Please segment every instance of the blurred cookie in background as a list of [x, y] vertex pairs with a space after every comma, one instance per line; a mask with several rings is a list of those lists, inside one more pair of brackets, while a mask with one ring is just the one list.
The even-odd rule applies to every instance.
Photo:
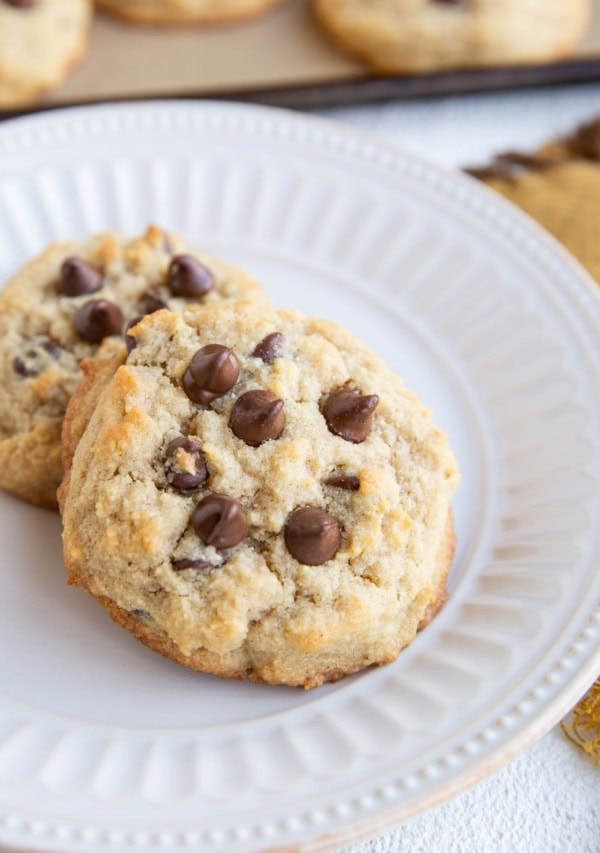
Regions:
[[0, 0], [0, 109], [19, 108], [35, 102], [42, 94], [62, 82], [72, 68], [82, 57], [86, 48], [91, 12], [91, 0]]
[[211, 24], [230, 23], [260, 14], [281, 2], [281, 0], [97, 0], [97, 7], [119, 17], [136, 23], [169, 25], [186, 24]]
[[313, 8], [318, 21], [338, 46], [360, 58], [377, 71], [392, 73], [401, 72], [424, 72], [450, 68], [543, 62], [563, 57], [570, 53], [583, 35], [591, 19], [591, 0], [465, 0], [313, 0]]

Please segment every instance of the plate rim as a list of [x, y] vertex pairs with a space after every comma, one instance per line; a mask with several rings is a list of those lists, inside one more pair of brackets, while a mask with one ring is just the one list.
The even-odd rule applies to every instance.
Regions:
[[[598, 286], [575, 258], [536, 222], [509, 202], [475, 180], [405, 150], [394, 142], [331, 120], [296, 114], [281, 110], [215, 101], [195, 103], [175, 100], [138, 102], [133, 104], [74, 107], [23, 117], [8, 121], [0, 126], [0, 153], [8, 135], [29, 125], [60, 123], [65, 118], [72, 116], [123, 113], [141, 113], [180, 109], [202, 112], [206, 110], [230, 114], [261, 115], [275, 122], [292, 122], [294, 128], [306, 126], [324, 135], [331, 133], [350, 142], [358, 140], [372, 148], [390, 151], [392, 158], [414, 162], [422, 170], [443, 175], [454, 183], [457, 179], [469, 182], [469, 195], [475, 193], [518, 225], [520, 219], [522, 227], [558, 261], [570, 270], [573, 278], [577, 276], [581, 299], [584, 291], [596, 304], [596, 310], [600, 311], [600, 295]], [[377, 823], [367, 823], [363, 815], [360, 829], [337, 830], [335, 835], [305, 843], [301, 842], [297, 849], [327, 849], [347, 840], [355, 840], [373, 834], [384, 827], [406, 819], [454, 796], [499, 769], [536, 741], [554, 725], [594, 681], [600, 666], [600, 641], [595, 651], [577, 670], [577, 677], [571, 677], [543, 713], [537, 713], [512, 736], [507, 743], [490, 750], [472, 767], [463, 768], [443, 789], [438, 789], [424, 798], [425, 804], [406, 812], [406, 804], [377, 809]], [[596, 611], [596, 624], [600, 624], [600, 606]], [[580, 632], [584, 625], [578, 623], [575, 633]], [[0, 833], [4, 826], [0, 814]]]

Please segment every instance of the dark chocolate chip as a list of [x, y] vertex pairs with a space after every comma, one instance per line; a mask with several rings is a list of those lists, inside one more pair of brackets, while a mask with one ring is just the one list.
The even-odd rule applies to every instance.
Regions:
[[297, 561], [306, 565], [316, 566], [325, 563], [334, 557], [339, 548], [341, 539], [340, 525], [337, 519], [324, 510], [314, 507], [303, 507], [295, 510], [290, 514], [286, 522], [284, 534], [285, 542], [288, 551]]
[[183, 386], [186, 393], [192, 401], [204, 405], [223, 395], [235, 385], [239, 376], [240, 368], [239, 362], [233, 350], [218, 344], [209, 344], [198, 350], [192, 359], [183, 377]]
[[342, 388], [331, 393], [325, 402], [322, 411], [328, 427], [330, 431], [348, 441], [355, 443], [361, 443], [366, 439], [372, 429], [372, 417], [380, 399], [375, 395], [362, 395], [358, 389]]
[[96, 292], [103, 288], [103, 275], [101, 271], [79, 257], [69, 257], [62, 263], [58, 291], [61, 296], [75, 297]]
[[211, 271], [191, 255], [177, 255], [172, 259], [168, 272], [168, 283], [172, 296], [190, 298], [198, 298], [207, 294], [214, 285], [214, 277]]
[[[176, 489], [180, 491], [189, 491], [200, 487], [207, 481], [209, 474], [206, 460], [202, 451], [202, 445], [199, 439], [191, 436], [181, 436], [171, 440], [166, 449], [166, 458], [165, 465], [167, 482]], [[190, 459], [189, 465], [193, 470], [186, 470], [180, 463], [178, 459], [179, 455], [177, 451], [183, 451]]]
[[128, 334], [129, 330], [136, 326], [143, 318], [143, 316], [136, 316], [128, 322], [125, 328], [124, 333], [124, 338], [128, 353], [131, 353], [137, 346], [137, 340], [133, 335]]
[[57, 360], [60, 356], [63, 350], [61, 346], [56, 342], [51, 339], [47, 339], [42, 341], [41, 345], [43, 350], [50, 355], [53, 359]]
[[20, 376], [28, 378], [38, 375], [36, 370], [29, 368], [23, 358], [18, 356], [13, 358], [12, 364], [14, 372]]
[[193, 559], [184, 558], [172, 561], [172, 566], [175, 571], [182, 571], [187, 569], [204, 570], [212, 568], [212, 564], [208, 561], [200, 559]]
[[56, 342], [48, 338], [43, 338], [32, 342], [26, 351], [21, 355], [15, 356], [12, 362], [13, 370], [20, 376], [27, 378], [38, 376], [48, 367], [49, 361], [48, 356], [55, 361], [59, 359], [62, 349]]
[[251, 354], [251, 356], [259, 358], [267, 364], [271, 364], [274, 360], [280, 356], [283, 348], [284, 340], [282, 333], [275, 332], [268, 335], [259, 342]]
[[38, 0], [2, 0], [5, 4], [15, 8], [22, 9], [26, 9], [33, 8], [36, 4]]
[[240, 395], [233, 407], [230, 419], [230, 426], [234, 434], [250, 446], [257, 447], [267, 441], [279, 438], [284, 430], [286, 419], [283, 401], [270, 392], [263, 390], [253, 390]]
[[78, 308], [74, 316], [74, 326], [80, 337], [89, 342], [98, 343], [107, 337], [120, 334], [123, 332], [124, 318], [120, 308], [115, 304], [107, 300], [102, 299], [88, 301]]
[[245, 537], [247, 533], [247, 524], [242, 507], [237, 500], [222, 494], [213, 494], [205, 497], [197, 505], [192, 516], [192, 524], [196, 532], [203, 542], [218, 549], [230, 548], [240, 543]]
[[158, 285], [149, 288], [141, 297], [138, 304], [138, 310], [141, 315], [147, 315], [163, 309], [168, 308], [167, 293]]
[[338, 475], [332, 475], [324, 481], [325, 485], [350, 491], [357, 491], [360, 487], [360, 480], [357, 476], [340, 474]]

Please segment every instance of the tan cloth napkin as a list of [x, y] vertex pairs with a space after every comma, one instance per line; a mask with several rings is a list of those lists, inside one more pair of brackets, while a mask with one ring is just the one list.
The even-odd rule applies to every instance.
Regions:
[[[533, 154], [510, 152], [499, 156], [488, 167], [467, 170], [502, 194], [537, 220], [570, 250], [600, 284], [600, 118], [579, 128], [573, 135], [548, 144]], [[563, 732], [576, 744], [600, 764], [600, 678], [562, 722]]]

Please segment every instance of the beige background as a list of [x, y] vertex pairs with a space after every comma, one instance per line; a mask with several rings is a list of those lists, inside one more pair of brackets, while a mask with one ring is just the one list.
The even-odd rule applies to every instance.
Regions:
[[361, 66], [335, 51], [321, 35], [309, 13], [309, 3], [304, 0], [290, 0], [259, 19], [226, 27], [194, 28], [141, 27], [119, 22], [99, 14], [94, 22], [89, 55], [65, 86], [53, 94], [52, 101], [76, 100], [113, 96], [185, 94], [214, 92], [328, 80], [347, 79], [364, 73]]
[[[54, 92], [48, 101], [55, 103], [137, 96], [203, 94], [216, 94], [265, 87], [341, 81], [364, 76], [365, 70], [361, 65], [337, 52], [321, 34], [309, 15], [309, 0], [289, 0], [258, 20], [227, 27], [165, 29], [134, 26], [112, 20], [104, 15], [97, 15], [93, 25], [89, 54], [64, 86]], [[597, 12], [593, 28], [579, 54], [600, 56], [600, 0], [596, 0]]]

